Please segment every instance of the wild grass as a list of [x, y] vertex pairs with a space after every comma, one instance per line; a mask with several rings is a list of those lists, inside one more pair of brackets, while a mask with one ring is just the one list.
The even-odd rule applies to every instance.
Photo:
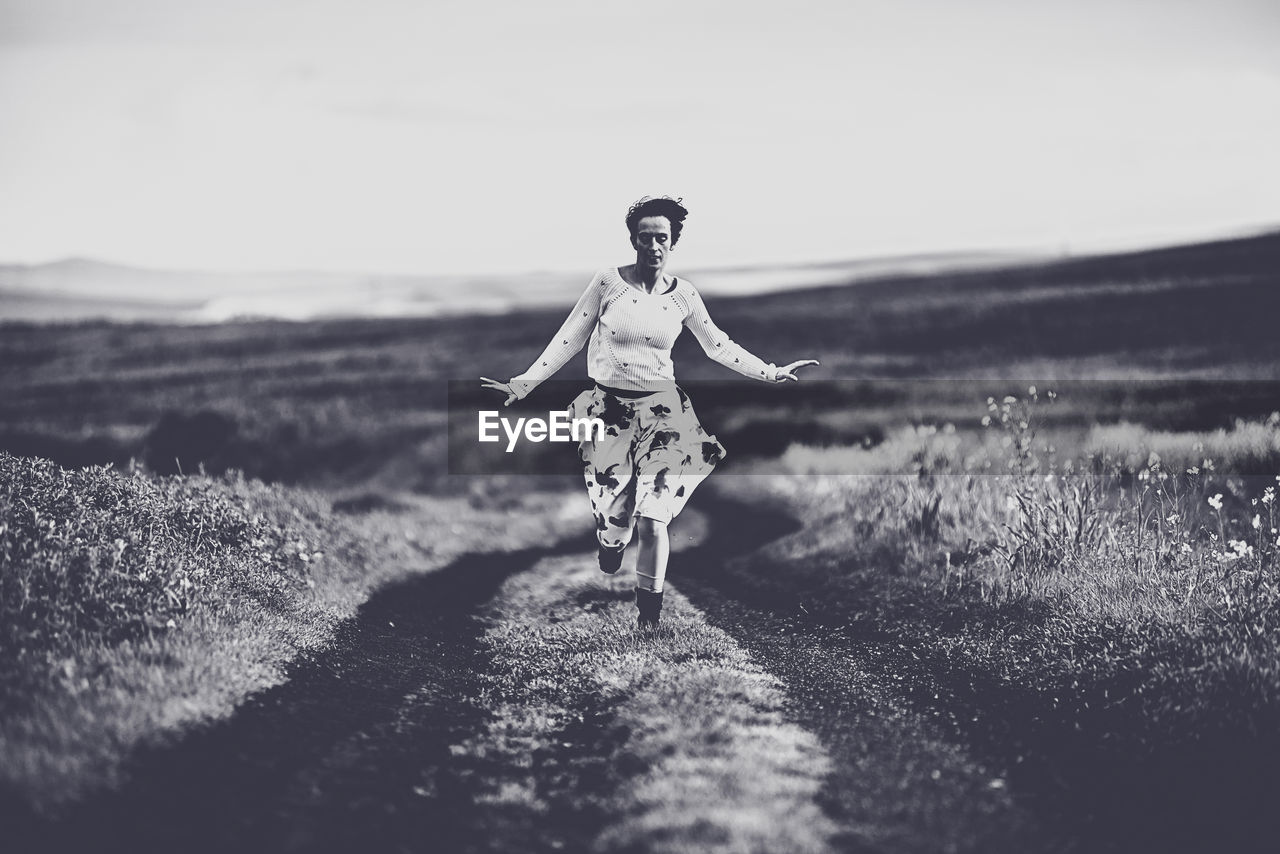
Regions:
[[125, 475], [100, 466], [68, 471], [48, 461], [0, 453], [0, 566], [0, 659], [6, 663], [5, 682], [22, 674], [37, 675], [85, 643], [117, 644], [175, 629], [195, 603], [246, 595], [271, 608], [301, 588], [314, 587], [313, 568], [323, 561], [358, 562], [365, 559], [355, 540], [325, 517], [314, 502], [282, 501], [279, 492], [241, 478], [150, 478], [136, 471]]
[[518, 513], [505, 517], [483, 489], [451, 500], [408, 495], [358, 516], [333, 512], [328, 496], [244, 479], [239, 473], [162, 477], [101, 467], [67, 471], [46, 460], [0, 455], [0, 794], [48, 810], [98, 787], [120, 782], [124, 759], [139, 745], [174, 738], [191, 726], [226, 716], [250, 694], [283, 682], [289, 663], [330, 643], [335, 629], [379, 584], [409, 573], [428, 571], [471, 549], [511, 549], [564, 534], [573, 524], [560, 513], [564, 496], [546, 491], [503, 506]]
[[[1241, 475], [1262, 476], [1273, 475], [1280, 470], [1280, 412], [1265, 419], [1247, 421], [1238, 418], [1230, 429], [1222, 428], [1210, 431], [1175, 432], [1150, 429], [1142, 425], [1124, 422], [1093, 427], [1085, 442], [1085, 451], [1090, 458], [1114, 470], [1136, 475], [1158, 463], [1158, 471], [1186, 472], [1190, 470], [1221, 471]], [[1205, 468], [1206, 459], [1213, 468]]]
[[0, 648], [3, 652], [5, 697], [13, 701], [23, 679], [45, 682], [56, 670], [74, 671], [76, 650], [146, 640], [176, 629], [197, 603], [212, 603], [236, 597], [252, 599], [271, 610], [296, 597], [298, 591], [315, 585], [312, 568], [326, 559], [339, 562], [362, 560], [357, 544], [338, 527], [331, 527], [314, 500], [285, 501], [280, 493], [240, 478], [149, 478], [140, 473], [120, 474], [104, 466], [69, 472], [48, 461], [0, 454], [0, 553], [4, 570], [0, 583]]
[[[1052, 401], [1034, 393], [988, 401], [985, 434], [959, 435], [953, 428], [913, 428], [872, 449], [791, 449], [767, 477], [738, 479], [760, 500], [777, 502], [804, 520], [804, 529], [738, 567], [744, 577], [791, 603], [858, 630], [930, 643], [960, 669], [979, 671], [1006, 685], [1033, 685], [1111, 710], [1126, 709], [1127, 731], [1138, 741], [1241, 727], [1258, 732], [1280, 715], [1280, 571], [1275, 468], [1265, 477], [1223, 473], [1223, 469], [1254, 471], [1280, 439], [1280, 416], [1209, 433], [1095, 429], [1072, 457], [1038, 434], [1038, 410]], [[900, 473], [856, 476], [823, 474], [824, 456], [835, 454], [839, 464]]]

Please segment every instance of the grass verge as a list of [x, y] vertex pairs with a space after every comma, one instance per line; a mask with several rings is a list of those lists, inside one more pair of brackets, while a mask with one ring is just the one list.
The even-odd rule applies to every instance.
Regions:
[[[969, 735], [1019, 768], [1019, 782], [1065, 816], [1088, 815], [1101, 836], [1165, 841], [1179, 849], [1215, 838], [1251, 850], [1275, 824], [1262, 804], [1279, 789], [1280, 668], [1280, 576], [1276, 560], [1275, 479], [1215, 474], [1207, 450], [1212, 443], [1228, 460], [1263, 460], [1277, 438], [1276, 419], [1216, 435], [1141, 434], [1130, 437], [1117, 468], [1097, 474], [1100, 458], [1074, 462], [1089, 475], [1065, 474], [1036, 453], [1027, 418], [1014, 417], [1006, 475], [971, 474], [947, 446], [946, 433], [915, 431], [864, 454], [922, 461], [916, 475], [834, 476], [821, 474], [821, 450], [805, 451], [806, 470], [734, 479], [733, 498], [773, 507], [804, 522], [802, 530], [730, 565], [746, 597], [865, 640], [902, 644], [919, 662], [905, 680], [906, 693], [925, 705], [952, 709]], [[1161, 458], [1187, 468], [1166, 472]]]
[[44, 460], [0, 454], [0, 662], [0, 794], [29, 808], [50, 812], [100, 786], [120, 783], [129, 753], [141, 744], [175, 738], [189, 727], [228, 716], [248, 695], [284, 682], [290, 662], [325, 647], [335, 631], [380, 584], [412, 573], [431, 571], [469, 550], [509, 550], [575, 529], [576, 521], [559, 512], [564, 497], [549, 492], [529, 496], [509, 515], [494, 514], [483, 495], [453, 498], [398, 497], [394, 509], [353, 516], [333, 512], [329, 499], [319, 494], [226, 476], [153, 477], [101, 468], [68, 471]]

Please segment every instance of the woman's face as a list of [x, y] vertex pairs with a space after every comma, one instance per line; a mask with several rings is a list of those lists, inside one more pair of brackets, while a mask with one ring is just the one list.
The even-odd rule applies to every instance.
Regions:
[[665, 264], [672, 247], [671, 227], [668, 218], [664, 216], [648, 216], [638, 220], [632, 242], [637, 254], [637, 264], [641, 266], [661, 269]]

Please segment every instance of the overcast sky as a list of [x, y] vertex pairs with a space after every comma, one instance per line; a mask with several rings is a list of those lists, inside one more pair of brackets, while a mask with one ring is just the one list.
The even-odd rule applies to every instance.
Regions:
[[75, 254], [158, 268], [436, 272], [589, 268], [627, 261], [624, 209], [645, 192], [683, 195], [692, 212], [676, 266], [849, 258], [889, 253], [1001, 247], [1084, 248], [1167, 242], [1280, 223], [1280, 3], [1270, 0], [1060, 2], [757, 2], [334, 0], [0, 0], [0, 262], [41, 262]]

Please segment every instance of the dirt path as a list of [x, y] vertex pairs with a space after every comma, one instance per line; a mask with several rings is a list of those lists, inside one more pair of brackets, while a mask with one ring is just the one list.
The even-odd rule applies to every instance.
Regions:
[[[515, 813], [483, 795], [504, 772], [455, 747], [486, 732], [492, 715], [480, 702], [492, 665], [480, 640], [486, 626], [479, 616], [505, 580], [548, 557], [592, 551], [587, 537], [557, 547], [494, 555], [468, 555], [442, 570], [382, 589], [343, 627], [331, 652], [295, 667], [287, 684], [251, 699], [232, 719], [137, 757], [123, 789], [96, 797], [51, 823], [27, 815], [5, 832], [13, 851], [526, 851], [586, 850], [611, 817], [572, 809], [575, 787], [626, 784], [625, 774], [599, 780], [567, 779], [565, 769], [585, 767], [581, 754], [602, 748], [608, 709], [585, 709], [581, 729], [554, 740], [566, 754], [540, 756], [535, 773], [565, 809], [541, 815]], [[832, 845], [843, 851], [1019, 851], [1098, 850], [1099, 836], [1087, 840], [1071, 830], [1037, 789], [1010, 779], [1007, 758], [960, 722], [943, 688], [931, 703], [921, 692], [938, 682], [913, 650], [867, 638], [853, 638], [753, 599], [722, 571], [726, 560], [794, 530], [796, 522], [707, 494], [687, 523], [705, 533], [701, 543], [674, 555], [671, 583], [785, 687], [789, 719], [817, 735], [833, 762], [819, 802], [840, 830]]]
[[829, 776], [821, 799], [825, 809], [844, 829], [834, 844], [846, 851], [971, 851], [975, 852], [1063, 850], [1071, 844], [1046, 832], [1032, 813], [1013, 800], [1003, 769], [987, 767], [959, 738], [944, 709], [918, 709], [904, 699], [904, 681], [913, 678], [912, 667], [894, 667], [911, 654], [895, 646], [862, 642], [852, 644], [799, 614], [774, 612], [775, 603], [757, 600], [724, 573], [723, 537], [742, 530], [766, 542], [797, 530], [796, 521], [717, 498], [697, 505], [712, 535], [701, 545], [681, 552], [673, 558], [672, 581], [717, 626], [729, 633], [786, 687], [791, 718], [817, 734], [832, 757], [835, 771]]
[[[421, 851], [466, 852], [587, 850], [612, 817], [582, 807], [581, 790], [623, 785], [643, 767], [592, 774], [591, 754], [605, 755], [619, 736], [606, 708], [582, 708], [581, 722], [533, 760], [539, 788], [554, 808], [536, 815], [502, 804], [491, 796], [511, 772], [457, 746], [484, 736], [493, 719], [483, 700], [494, 670], [483, 643], [485, 608], [505, 581], [547, 558], [568, 555], [594, 562], [594, 539], [588, 535], [558, 546], [503, 554], [465, 556], [445, 568], [381, 589], [338, 631], [332, 649], [317, 658], [295, 664], [286, 683], [250, 699], [231, 719], [190, 734], [174, 744], [145, 749], [128, 764], [128, 782], [116, 792], [101, 793], [50, 820], [29, 814], [6, 817], [5, 850], [24, 852]], [[765, 543], [771, 531], [744, 539], [729, 532], [712, 544], [727, 557]], [[588, 612], [598, 603], [587, 597], [578, 604]]]
[[331, 652], [296, 666], [287, 683], [252, 699], [230, 720], [189, 736], [175, 746], [145, 751], [130, 767], [130, 782], [118, 792], [98, 796], [51, 823], [26, 815], [5, 831], [8, 851], [311, 851], [488, 850], [490, 816], [476, 805], [475, 787], [484, 770], [457, 759], [448, 748], [483, 728], [488, 713], [476, 704], [477, 684], [486, 668], [477, 639], [484, 627], [474, 615], [507, 577], [546, 556], [586, 548], [585, 538], [569, 546], [493, 555], [468, 555], [444, 569], [381, 590], [342, 628]]

